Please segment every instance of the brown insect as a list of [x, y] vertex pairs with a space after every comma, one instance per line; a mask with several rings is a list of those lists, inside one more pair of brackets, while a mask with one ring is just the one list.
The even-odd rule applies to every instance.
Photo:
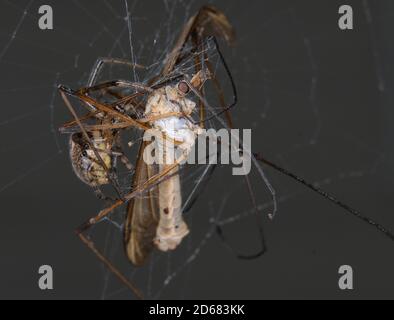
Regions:
[[[220, 50], [215, 37], [222, 39], [229, 44], [234, 41], [234, 30], [225, 15], [214, 7], [204, 6], [187, 22], [162, 68], [154, 77], [143, 83], [115, 80], [96, 84], [96, 80], [104, 64], [120, 64], [138, 68], [144, 67], [119, 59], [100, 59], [96, 62], [86, 87], [77, 90], [73, 90], [64, 86], [59, 86], [60, 92], [74, 119], [61, 127], [61, 132], [70, 133], [70, 152], [72, 164], [76, 175], [84, 182], [97, 190], [104, 184], [113, 184], [119, 198], [77, 229], [78, 236], [115, 275], [141, 299], [142, 294], [95, 246], [91, 239], [85, 235], [85, 231], [111, 213], [116, 208], [127, 202], [127, 215], [124, 227], [124, 246], [127, 257], [135, 266], [142, 266], [155, 247], [161, 251], [174, 250], [190, 231], [182, 217], [181, 176], [181, 160], [188, 155], [189, 150], [202, 128], [214, 120], [226, 128], [232, 128], [232, 122], [229, 110], [237, 103], [236, 89], [232, 76]], [[157, 165], [147, 164], [142, 157], [148, 144], [143, 140], [139, 146], [130, 192], [123, 194], [115, 172], [118, 157], [130, 171], [132, 166], [122, 150], [120, 136], [121, 131], [132, 128], [144, 132], [156, 128], [163, 136], [163, 143], [174, 143], [181, 152], [182, 157], [166, 163]], [[258, 161], [263, 163], [294, 179], [345, 209], [351, 214], [373, 226], [394, 241], [394, 236], [383, 227], [355, 210], [295, 175], [267, 160], [259, 154], [251, 155], [254, 165], [259, 168]], [[215, 52], [215, 56], [219, 59], [230, 81], [233, 99], [230, 103], [225, 103], [223, 87], [215, 74], [209, 51]], [[259, 220], [256, 202], [248, 176], [244, 177], [249, 190], [261, 238], [261, 249], [254, 254], [241, 254], [233, 250], [239, 258], [249, 259], [258, 257], [266, 251], [263, 229]], [[213, 108], [206, 100], [204, 84], [211, 81], [221, 106]], [[89, 112], [83, 116], [78, 116], [68, 97], [72, 96], [82, 102]], [[276, 210], [275, 193], [260, 169], [257, 170], [271, 191], [274, 205], [273, 216]], [[218, 234], [225, 241], [222, 230], [218, 227]]]

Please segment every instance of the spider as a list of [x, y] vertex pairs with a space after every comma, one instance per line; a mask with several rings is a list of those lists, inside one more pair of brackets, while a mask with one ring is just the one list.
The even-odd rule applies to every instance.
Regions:
[[[155, 247], [161, 251], [174, 250], [190, 231], [181, 215], [191, 209], [202, 189], [214, 171], [216, 165], [208, 165], [203, 176], [184, 205], [181, 196], [180, 172], [184, 169], [179, 159], [163, 165], [148, 165], [143, 160], [143, 154], [147, 146], [146, 141], [141, 141], [134, 168], [123, 152], [120, 141], [120, 132], [130, 128], [143, 132], [154, 128], [162, 133], [165, 141], [174, 142], [178, 147], [188, 141], [192, 144], [201, 129], [215, 121], [221, 126], [228, 129], [233, 127], [230, 111], [237, 103], [237, 91], [232, 75], [220, 49], [217, 38], [229, 44], [234, 43], [235, 33], [227, 17], [219, 10], [211, 6], [204, 6], [188, 20], [159, 72], [145, 83], [116, 80], [97, 83], [98, 77], [104, 65], [124, 65], [134, 68], [145, 68], [123, 59], [105, 58], [97, 59], [86, 86], [77, 90], [73, 90], [63, 85], [59, 86], [60, 94], [74, 119], [60, 127], [62, 133], [71, 133], [69, 146], [72, 165], [77, 176], [96, 191], [99, 196], [103, 197], [100, 187], [106, 184], [112, 185], [118, 196], [111, 204], [79, 227], [76, 232], [79, 237], [110, 270], [139, 298], [143, 298], [141, 291], [120, 272], [97, 248], [85, 232], [121, 205], [127, 203], [127, 214], [124, 226], [124, 244], [126, 256], [136, 266], [142, 266]], [[301, 178], [256, 153], [249, 155], [269, 190], [273, 200], [273, 212], [269, 215], [272, 219], [276, 212], [275, 192], [260, 167], [261, 162], [301, 183], [376, 228], [394, 241], [394, 236], [382, 226]], [[241, 254], [227, 244], [237, 257], [244, 259], [254, 259], [265, 253], [267, 248], [254, 194], [247, 174], [245, 179], [254, 210], [261, 241], [261, 248], [253, 254]], [[215, 74], [215, 67], [211, 60], [212, 56], [209, 52], [214, 52], [229, 79], [232, 92], [232, 102], [226, 103], [221, 83]], [[124, 195], [116, 178], [117, 159], [134, 172], [130, 192]], [[214, 107], [207, 102], [205, 86], [206, 82], [212, 82], [220, 107]], [[70, 101], [69, 96], [76, 98], [89, 110], [86, 115], [79, 117]], [[226, 243], [226, 238], [221, 228], [217, 226], [217, 235]], [[172, 131], [167, 128], [170, 122], [174, 123], [181, 129]], [[188, 147], [182, 149], [184, 155], [188, 153]], [[104, 93], [105, 100], [96, 93]], [[189, 135], [181, 134], [187, 128]]]

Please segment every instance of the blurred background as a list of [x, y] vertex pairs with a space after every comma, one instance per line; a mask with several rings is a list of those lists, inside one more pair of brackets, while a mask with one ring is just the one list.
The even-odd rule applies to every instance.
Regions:
[[[234, 26], [237, 36], [236, 46], [222, 49], [239, 90], [239, 103], [233, 111], [236, 128], [252, 128], [252, 149], [327, 191], [394, 231], [393, 176], [394, 151], [392, 147], [394, 75], [392, 29], [394, 3], [388, 0], [370, 1], [305, 0], [289, 1], [157, 1], [128, 0], [132, 31], [128, 32], [124, 0], [74, 1], [0, 0], [0, 129], [1, 135], [0, 204], [0, 299], [103, 299], [134, 298], [103, 267], [74, 234], [75, 228], [104, 207], [91, 190], [77, 179], [72, 171], [67, 151], [67, 137], [59, 134], [57, 128], [70, 117], [56, 89], [59, 82], [75, 89], [83, 85], [95, 60], [103, 56], [130, 58], [130, 36], [137, 62], [153, 63], [171, 48], [184, 23], [204, 4], [208, 3], [222, 9]], [[155, 256], [143, 270], [136, 270], [124, 261], [120, 228], [108, 222], [93, 236], [129, 277], [137, 282], [148, 298], [216, 299], [394, 298], [394, 243], [370, 226], [354, 218], [335, 205], [269, 168], [264, 169], [278, 196], [278, 215], [274, 221], [268, 221], [265, 213], [270, 211], [270, 196], [264, 186], [255, 191], [260, 205], [266, 209], [261, 216], [269, 250], [264, 256], [252, 261], [239, 260], [220, 242], [209, 221], [221, 210], [223, 222], [244, 212], [249, 197], [238, 190], [243, 186], [224, 170], [216, 171], [206, 190], [186, 218], [192, 231], [178, 252]], [[246, 251], [259, 247], [254, 221], [247, 218], [226, 224], [226, 235], [230, 242]], [[338, 268], [346, 263], [354, 269], [354, 291], [341, 291], [338, 287]], [[54, 272], [54, 290], [41, 291], [38, 287], [38, 267], [45, 264], [52, 265]], [[338, 28], [338, 8], [344, 4], [351, 5], [354, 12], [354, 29], [343, 31]], [[38, 8], [44, 4], [53, 6], [54, 30], [40, 30]]]

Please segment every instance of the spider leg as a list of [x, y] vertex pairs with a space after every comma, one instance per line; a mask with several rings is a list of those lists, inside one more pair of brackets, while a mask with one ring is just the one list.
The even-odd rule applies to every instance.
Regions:
[[145, 67], [141, 65], [137, 64], [135, 64], [127, 60], [118, 58], [102, 57], [97, 59], [92, 69], [89, 79], [87, 83], [87, 87], [89, 87], [96, 83], [98, 77], [101, 72], [103, 67], [105, 64], [114, 65], [116, 64], [128, 66], [132, 68], [136, 68], [145, 69]]

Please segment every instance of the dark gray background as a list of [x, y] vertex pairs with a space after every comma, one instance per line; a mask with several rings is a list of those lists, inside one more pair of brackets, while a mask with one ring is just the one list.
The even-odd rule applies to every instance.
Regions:
[[[239, 103], [234, 113], [238, 128], [253, 128], [253, 148], [312, 182], [322, 182], [325, 189], [394, 231], [393, 198], [393, 100], [394, 84], [393, 43], [391, 35], [394, 6], [391, 0], [361, 1], [312, 0], [272, 1], [218, 1], [213, 3], [228, 15], [237, 32], [237, 46], [225, 52], [239, 89]], [[74, 235], [74, 228], [103, 207], [89, 189], [73, 176], [66, 151], [66, 137], [57, 135], [56, 128], [70, 118], [54, 88], [55, 83], [64, 83], [76, 88], [97, 57], [106, 55], [125, 24], [122, 18], [125, 14], [123, 1], [33, 1], [25, 18], [20, 19], [29, 1], [0, 1], [0, 48], [1, 96], [0, 244], [0, 298], [69, 299], [94, 299], [102, 297], [104, 273], [99, 263]], [[161, 298], [251, 298], [256, 299], [271, 298], [394, 298], [394, 244], [369, 226], [346, 214], [343, 210], [268, 168], [267, 173], [279, 196], [293, 195], [290, 199], [280, 202], [277, 220], [270, 222], [263, 216], [269, 250], [262, 258], [252, 261], [240, 261], [227, 251], [214, 234], [193, 264], [186, 278], [175, 279], [168, 290], [162, 293]], [[140, 45], [158, 51], [148, 39], [160, 28], [168, 26], [174, 33], [179, 32], [186, 15], [182, 4], [178, 4], [172, 19], [161, 1], [138, 1], [134, 7], [130, 1], [134, 18], [133, 38], [137, 52]], [[193, 214], [193, 220], [208, 220], [210, 200], [217, 207], [229, 188], [231, 178], [219, 172]], [[39, 4], [53, 5], [55, 30], [42, 32], [37, 25]], [[54, 290], [42, 292], [37, 286], [39, 265], [50, 264], [54, 269]], [[355, 30], [340, 31], [337, 24], [339, 7], [343, 4], [353, 5]], [[349, 263], [354, 269], [354, 291], [338, 290], [338, 267]], [[249, 247], [250, 227], [235, 223], [231, 228], [232, 239], [245, 248]], [[194, 243], [198, 243], [207, 231], [198, 230], [199, 222], [193, 223]], [[120, 38], [128, 58], [129, 50], [126, 34]], [[263, 189], [258, 195], [260, 204], [270, 199]], [[226, 216], [236, 215], [238, 207], [226, 208]], [[191, 14], [204, 2], [196, 3], [186, 13]], [[123, 56], [117, 47], [112, 56]], [[128, 298], [127, 293], [123, 292], [115, 298]], [[116, 280], [110, 279], [111, 285], [120, 288]], [[247, 201], [246, 196], [240, 196], [236, 202]], [[168, 24], [160, 25], [166, 19], [172, 21]], [[15, 39], [9, 40], [16, 29]]]

